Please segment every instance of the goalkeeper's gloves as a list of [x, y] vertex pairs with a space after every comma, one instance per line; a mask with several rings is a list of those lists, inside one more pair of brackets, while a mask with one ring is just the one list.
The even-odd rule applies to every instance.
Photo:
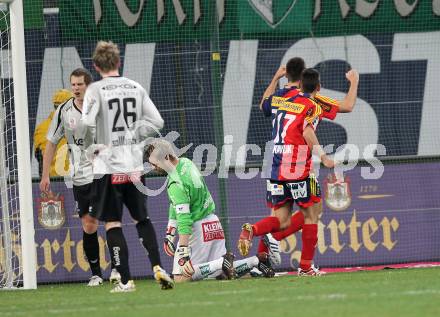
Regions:
[[186, 277], [191, 277], [194, 273], [194, 269], [191, 262], [190, 258], [189, 249], [187, 246], [181, 246], [177, 249], [176, 254], [177, 258], [179, 266], [180, 266], [182, 275]]
[[166, 235], [164, 239], [164, 243], [163, 245], [165, 253], [169, 256], [172, 257], [174, 256], [176, 249], [174, 242], [176, 237], [175, 236], [176, 232], [176, 228], [174, 227], [170, 227], [170, 225], [167, 229]]
[[176, 249], [175, 244], [176, 232], [177, 224], [177, 220], [173, 219], [169, 219], [167, 226], [166, 236], [165, 237], [163, 246], [164, 248], [165, 253], [169, 256], [173, 257], [175, 253]]

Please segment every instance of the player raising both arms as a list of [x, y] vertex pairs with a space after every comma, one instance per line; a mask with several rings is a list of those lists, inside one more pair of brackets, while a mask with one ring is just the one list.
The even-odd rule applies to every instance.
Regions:
[[303, 267], [308, 264], [307, 270], [310, 270], [317, 239], [317, 224], [318, 220], [313, 214], [312, 208], [314, 204], [320, 201], [320, 192], [315, 177], [310, 174], [312, 150], [317, 154], [325, 166], [331, 168], [335, 166], [333, 160], [329, 159], [319, 144], [315, 132], [322, 109], [316, 105], [313, 98], [320, 89], [319, 74], [315, 69], [305, 69], [301, 75], [301, 91], [289, 98], [271, 96], [271, 104], [276, 107], [275, 115], [273, 122], [272, 139], [274, 143], [271, 177], [267, 182], [267, 204], [272, 210], [272, 216], [267, 217], [253, 225], [244, 223], [238, 243], [239, 252], [243, 255], [247, 255], [252, 244], [252, 237], [276, 232], [289, 227], [291, 221], [290, 216], [293, 203], [297, 203], [306, 218], [303, 227], [303, 249], [301, 260]]
[[47, 193], [50, 189], [50, 180], [49, 175], [50, 167], [56, 151], [57, 145], [65, 135], [69, 148], [73, 185], [73, 193], [77, 206], [77, 210], [82, 223], [83, 231], [83, 248], [92, 273], [88, 286], [98, 286], [102, 284], [103, 280], [100, 266], [98, 237], [97, 233], [98, 221], [88, 213], [92, 211], [91, 188], [93, 179], [92, 162], [86, 158], [84, 146], [85, 127], [81, 124], [81, 119], [84, 95], [87, 88], [92, 81], [92, 77], [89, 71], [82, 68], [78, 68], [71, 73], [70, 78], [71, 89], [73, 93], [74, 97], [69, 99], [57, 108], [50, 126], [47, 136], [47, 142], [43, 158], [43, 167], [40, 190]]
[[[274, 118], [276, 111], [276, 107], [272, 107], [272, 96], [288, 98], [298, 93], [299, 89], [301, 72], [305, 69], [305, 64], [302, 58], [296, 57], [289, 60], [286, 66], [280, 67], [265, 92], [261, 101], [260, 106], [266, 116], [271, 116]], [[319, 117], [319, 121], [325, 118], [333, 121], [338, 113], [351, 112], [355, 105], [359, 80], [359, 73], [355, 70], [351, 70], [345, 74], [347, 79], [350, 83], [350, 88], [344, 100], [338, 101], [321, 95], [317, 93], [314, 98], [317, 104], [321, 107], [322, 111]], [[286, 229], [271, 235], [264, 236], [260, 242], [258, 248], [258, 252], [270, 252], [272, 261], [279, 265], [281, 259], [279, 255], [277, 242], [302, 229], [304, 222], [304, 215], [299, 210], [291, 216], [291, 225]], [[322, 201], [312, 207], [313, 218], [317, 218], [322, 212]], [[284, 88], [277, 90], [278, 80], [285, 76], [288, 78], [288, 83]], [[311, 274], [319, 274], [319, 270], [312, 266], [313, 271], [307, 271]], [[306, 272], [305, 270], [300, 268], [299, 274]]]
[[[94, 174], [93, 188], [96, 201], [96, 216], [99, 220], [104, 221], [111, 258], [122, 279], [111, 292], [128, 292], [136, 290], [130, 274], [128, 258], [128, 248], [123, 232], [121, 223], [124, 204], [127, 208], [136, 223], [136, 227], [140, 241], [147, 251], [154, 272], [154, 276], [164, 289], [173, 288], [173, 281], [161, 267], [160, 255], [154, 229], [147, 212], [145, 197], [136, 187], [136, 182], [140, 183], [144, 181], [140, 175], [143, 170], [143, 152], [138, 145], [140, 139], [156, 132], [163, 127], [163, 120], [157, 109], [148, 96], [144, 88], [138, 83], [119, 75], [120, 55], [117, 45], [111, 42], [99, 41], [92, 58], [96, 70], [100, 73], [102, 79], [90, 85], [87, 90], [84, 101], [84, 109], [82, 117], [83, 124], [89, 128], [87, 132], [96, 131], [95, 160], [93, 164]], [[147, 127], [141, 133], [140, 129], [135, 129], [135, 123], [141, 120], [147, 122]]]
[[[215, 204], [202, 175], [190, 159], [177, 157], [170, 143], [162, 139], [157, 139], [147, 146], [146, 153], [146, 161], [150, 162], [160, 174], [167, 174], [167, 191], [170, 202], [169, 215], [169, 221], [164, 246], [165, 252], [170, 256], [174, 256], [173, 273], [176, 282], [181, 282], [219, 276], [223, 273], [226, 278], [230, 279], [234, 277], [235, 273], [239, 276], [243, 275], [256, 266], [267, 277], [273, 276], [274, 272], [268, 262], [267, 253], [240, 260], [234, 261], [233, 253], [226, 252], [224, 232], [220, 222], [215, 213]], [[177, 230], [180, 239], [175, 247], [174, 242]]]

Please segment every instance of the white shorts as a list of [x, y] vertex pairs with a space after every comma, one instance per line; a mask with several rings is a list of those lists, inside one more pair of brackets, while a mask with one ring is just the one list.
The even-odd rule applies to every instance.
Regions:
[[[215, 260], [223, 256], [226, 252], [224, 231], [218, 218], [214, 213], [201, 220], [192, 224], [192, 234], [189, 240], [189, 245], [192, 265], [199, 264]], [[177, 255], [176, 257], [175, 255], [173, 263], [173, 275], [181, 275], [181, 269], [178, 263]], [[180, 247], [178, 243], [177, 248]]]

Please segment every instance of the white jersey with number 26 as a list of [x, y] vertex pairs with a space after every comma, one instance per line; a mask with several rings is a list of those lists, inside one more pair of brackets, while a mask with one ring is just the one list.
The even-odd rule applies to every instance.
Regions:
[[95, 131], [96, 148], [98, 154], [93, 165], [95, 174], [126, 173], [143, 170], [143, 149], [139, 144], [143, 138], [153, 135], [163, 127], [163, 119], [144, 88], [137, 82], [121, 76], [112, 76], [93, 83], [88, 87], [84, 99], [82, 119], [84, 125], [89, 127], [89, 131]]

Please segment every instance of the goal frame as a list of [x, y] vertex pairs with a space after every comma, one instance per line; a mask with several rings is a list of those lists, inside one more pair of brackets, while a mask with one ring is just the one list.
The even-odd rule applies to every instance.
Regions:
[[17, 171], [19, 195], [20, 240], [21, 248], [21, 263], [23, 278], [23, 289], [37, 289], [36, 271], [37, 263], [36, 259], [35, 238], [31, 170], [30, 151], [29, 124], [26, 73], [25, 46], [24, 35], [23, 6], [23, 0], [0, 0], [0, 3], [6, 3], [9, 9], [10, 25], [11, 53], [11, 58], [14, 95], [15, 128], [17, 156]]

